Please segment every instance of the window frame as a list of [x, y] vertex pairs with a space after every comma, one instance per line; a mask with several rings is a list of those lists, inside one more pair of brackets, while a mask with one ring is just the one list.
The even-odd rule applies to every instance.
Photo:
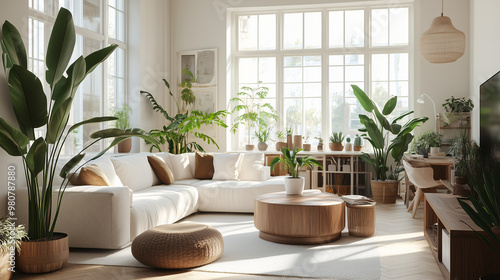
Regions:
[[[378, 1], [370, 2], [322, 4], [303, 6], [293, 6], [238, 8], [228, 9], [228, 19], [227, 24], [231, 26], [227, 44], [230, 63], [227, 75], [228, 79], [226, 96], [229, 101], [239, 90], [239, 70], [238, 59], [245, 57], [276, 57], [276, 109], [280, 116], [277, 123], [277, 130], [284, 130], [285, 117], [284, 106], [284, 76], [284, 56], [299, 56], [320, 55], [322, 58], [321, 62], [322, 76], [321, 80], [322, 88], [321, 100], [322, 104], [322, 133], [321, 137], [327, 141], [331, 131], [329, 87], [329, 56], [339, 54], [345, 55], [354, 54], [364, 54], [364, 91], [372, 97], [372, 64], [371, 55], [377, 54], [408, 53], [408, 110], [413, 110], [413, 101], [415, 80], [414, 61], [414, 33], [415, 19], [414, 15], [415, 9], [413, 0], [402, 0], [396, 4], [385, 1]], [[284, 38], [283, 21], [284, 14], [298, 12], [304, 13], [322, 11], [322, 47], [318, 49], [284, 49]], [[391, 46], [389, 37], [387, 46], [372, 46], [371, 37], [372, 30], [371, 26], [372, 14], [372, 9], [390, 9], [393, 8], [408, 8], [408, 45]], [[239, 16], [261, 15], [262, 14], [276, 14], [276, 50], [261, 50], [239, 51], [238, 22]], [[352, 10], [364, 10], [364, 22], [365, 38], [363, 47], [329, 48], [329, 11], [341, 11]], [[239, 150], [243, 148], [238, 146], [238, 135], [228, 135], [228, 150]], [[309, 135], [311, 139], [317, 135]], [[344, 92], [344, 100], [346, 99]]]

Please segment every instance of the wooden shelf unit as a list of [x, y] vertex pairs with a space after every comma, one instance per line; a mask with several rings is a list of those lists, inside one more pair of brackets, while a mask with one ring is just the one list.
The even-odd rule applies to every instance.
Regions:
[[[496, 255], [469, 227], [468, 224], [475, 230], [482, 232], [474, 223], [461, 207], [457, 200], [458, 196], [454, 196], [449, 194], [429, 193], [425, 193], [424, 214], [424, 235], [429, 245], [439, 267], [445, 279], [477, 279], [481, 276], [494, 273], [500, 273], [500, 256]], [[449, 240], [449, 252], [443, 252], [443, 246], [445, 244], [443, 236], [443, 228], [448, 232]], [[449, 255], [449, 270], [443, 262], [444, 255]], [[434, 231], [433, 226], [437, 222], [437, 231]]]

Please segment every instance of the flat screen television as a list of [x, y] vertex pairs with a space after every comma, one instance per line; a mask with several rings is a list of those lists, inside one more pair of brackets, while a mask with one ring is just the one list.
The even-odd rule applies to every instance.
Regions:
[[498, 148], [500, 147], [500, 71], [486, 81], [480, 86], [480, 146], [483, 151], [498, 152]]

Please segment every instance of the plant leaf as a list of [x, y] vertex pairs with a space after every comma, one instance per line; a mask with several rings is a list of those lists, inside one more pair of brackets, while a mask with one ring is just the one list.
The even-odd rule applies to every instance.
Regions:
[[46, 82], [53, 87], [59, 80], [62, 76], [71, 58], [76, 40], [76, 35], [73, 21], [71, 13], [67, 9], [61, 8], [58, 14], [53, 27], [50, 37], [47, 49], [46, 62], [47, 69], [46, 74]]
[[371, 112], [376, 108], [372, 101], [370, 99], [363, 90], [362, 90], [356, 85], [351, 85], [354, 95], [355, 95], [362, 106], [366, 111]]
[[367, 130], [368, 134], [371, 139], [374, 146], [374, 148], [382, 149], [384, 146], [384, 138], [382, 133], [374, 121], [366, 116], [362, 115], [359, 115], [360, 119], [363, 118], [363, 121]]
[[409, 144], [410, 144], [413, 139], [414, 138], [412, 134], [408, 133], [399, 137], [395, 138], [393, 142], [389, 145], [388, 150], [389, 151], [391, 151], [391, 154], [394, 159], [395, 163], [401, 160], [404, 154], [408, 149]]
[[75, 156], [64, 165], [59, 174], [59, 176], [63, 178], [67, 178], [68, 173], [76, 166], [79, 164], [84, 157], [85, 155], [85, 153], [80, 153]]
[[46, 141], [50, 144], [54, 144], [55, 142], [63, 132], [66, 125], [68, 121], [71, 110], [73, 98], [69, 98], [56, 110], [52, 110], [51, 116], [47, 128]]
[[386, 116], [391, 114], [395, 108], [397, 104], [397, 96], [394, 96], [388, 100], [384, 106], [383, 111], [382, 110], [383, 115], [387, 115]]
[[0, 118], [0, 145], [9, 155], [14, 156], [20, 156], [26, 154], [27, 148], [28, 143], [29, 145], [29, 140], [27, 136], [17, 129], [9, 124], [2, 118]]
[[111, 44], [111, 45], [107, 47], [94, 52], [85, 57], [86, 71], [86, 75], [89, 75], [98, 65], [104, 61], [115, 51], [118, 46], [117, 44]]
[[21, 131], [27, 135], [29, 139], [34, 140], [34, 133], [33, 129], [43, 126], [47, 123], [47, 99], [43, 91], [42, 85], [39, 79], [32, 73], [25, 68], [15, 64], [9, 72], [9, 90], [16, 117]]
[[13, 64], [18, 65], [24, 68], [27, 68], [27, 59], [26, 50], [23, 42], [22, 37], [17, 29], [9, 21], [5, 21], [2, 27], [2, 33], [3, 37], [2, 42], [2, 49], [9, 61], [6, 66], [8, 68], [12, 67]]
[[68, 133], [83, 125], [93, 123], [99, 123], [104, 122], [117, 120], [118, 119], [117, 117], [109, 116], [105, 116], [103, 117], [95, 117], [75, 124], [68, 129]]
[[37, 138], [31, 146], [31, 147], [26, 156], [26, 162], [29, 169], [33, 177], [37, 176], [44, 169], [47, 151], [47, 145], [42, 137]]

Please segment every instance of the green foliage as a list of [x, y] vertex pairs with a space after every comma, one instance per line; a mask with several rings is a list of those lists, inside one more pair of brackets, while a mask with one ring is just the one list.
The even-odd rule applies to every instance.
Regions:
[[341, 143], [343, 142], [345, 137], [342, 132], [333, 132], [329, 139], [330, 139], [331, 144], [332, 143]]
[[351, 142], [351, 138], [347, 137], [349, 138], [346, 138], [346, 142], [349, 143]]
[[[483, 230], [485, 234], [476, 232], [479, 237], [494, 251], [499, 254], [498, 248], [500, 248], [500, 240], [495, 233], [500, 234], [500, 162], [491, 151], [487, 151], [483, 150], [479, 147], [474, 147], [471, 151], [466, 164], [465, 174], [468, 179], [468, 185], [470, 186], [472, 193], [468, 198], [472, 204], [467, 203], [464, 199], [458, 199], [459, 203], [475, 224]], [[491, 240], [496, 244], [496, 249]]]
[[130, 114], [132, 110], [128, 105], [124, 104], [121, 108], [114, 108], [113, 110], [113, 114], [117, 119], [115, 125], [116, 128], [124, 130], [130, 128]]
[[286, 131], [277, 131], [276, 134], [277, 134], [277, 138], [278, 142], [285, 142], [286, 140]]
[[231, 129], [232, 133], [236, 133], [240, 125], [243, 125], [247, 127], [248, 136], [248, 144], [250, 144], [251, 129], [254, 128], [258, 129], [259, 133], [272, 125], [271, 121], [275, 121], [279, 118], [277, 112], [270, 103], [265, 103], [264, 100], [268, 94], [269, 88], [262, 86], [262, 81], [259, 81], [257, 87], [253, 88], [247, 86], [243, 86], [240, 92], [237, 93], [237, 96], [229, 100], [236, 104], [231, 111], [232, 114], [239, 113], [239, 114], [234, 120]]
[[456, 98], [452, 96], [444, 101], [447, 101], [441, 105], [445, 108], [446, 112], [455, 113], [466, 112], [470, 112], [474, 109], [474, 105], [471, 99], [465, 99], [465, 97], [460, 98]]
[[319, 137], [315, 137], [315, 139], [318, 139], [319, 143], [323, 143], [323, 141], [324, 141], [322, 137], [318, 136]]
[[361, 146], [361, 138], [357, 133], [354, 140], [354, 145], [357, 146]]
[[427, 131], [423, 133], [423, 134], [416, 138], [412, 145], [412, 150], [417, 152], [423, 149], [427, 151], [429, 151], [430, 146], [431, 147], [440, 147], [442, 142], [442, 135], [437, 133], [433, 131]]
[[21, 241], [27, 237], [27, 234], [23, 225], [14, 226], [16, 225], [11, 221], [9, 216], [6, 216], [0, 219], [0, 256], [10, 253], [10, 247], [14, 245], [19, 253], [20, 251], [20, 247]]
[[[364, 134], [360, 135], [371, 144], [374, 150], [374, 157], [364, 153], [360, 156], [364, 161], [372, 165], [375, 171], [375, 180], [386, 180], [388, 177], [389, 168], [387, 164], [389, 154], [393, 157], [395, 162], [399, 162], [404, 154], [408, 150], [408, 146], [413, 139], [412, 130], [429, 119], [426, 117], [410, 119], [406, 124], [401, 125], [397, 122], [414, 111], [406, 112], [390, 121], [385, 117], [392, 113], [397, 103], [397, 96], [393, 97], [388, 100], [385, 105], [381, 113], [376, 104], [356, 85], [352, 85], [353, 90], [355, 95], [362, 106], [368, 113], [371, 113], [371, 117], [363, 114], [359, 114], [360, 122], [364, 127], [358, 130]], [[389, 141], [389, 135], [392, 135], [393, 139]]]
[[259, 142], [261, 142], [266, 143], [268, 140], [270, 136], [270, 128], [264, 128], [261, 130], [259, 130], [255, 132], [255, 136], [256, 136]]
[[315, 159], [308, 156], [302, 157], [298, 156], [298, 153], [304, 150], [297, 147], [295, 147], [292, 152], [288, 147], [282, 147], [282, 156], [273, 158], [270, 164], [271, 170], [274, 170], [274, 167], [280, 162], [284, 164], [289, 169], [290, 175], [294, 178], [299, 178], [299, 172], [302, 167], [306, 166], [312, 168], [313, 164], [321, 168], [322, 168], [321, 164]]
[[190, 68], [185, 68], [181, 70], [183, 75], [184, 76], [188, 77], [182, 81], [180, 85], [184, 88], [181, 91], [181, 100], [184, 101], [187, 105], [192, 104], [195, 102], [196, 98], [191, 88], [192, 88], [192, 83], [195, 81], [193, 73], [188, 69]]
[[288, 127], [286, 130], [286, 135], [288, 136], [292, 136], [293, 134], [293, 128], [292, 127]]
[[[122, 130], [116, 130], [106, 137], [94, 137], [94, 141], [85, 147], [67, 163], [59, 175], [63, 178], [57, 197], [53, 197], [54, 178], [57, 162], [68, 136], [80, 126], [91, 123], [98, 123], [115, 120], [115, 117], [100, 117], [80, 122], [68, 128], [69, 117], [78, 87], [85, 78], [116, 49], [117, 45], [112, 45], [92, 53], [85, 57], [81, 56], [68, 66], [77, 39], [71, 13], [62, 7], [58, 14], [51, 33], [46, 55], [46, 70], [45, 77], [51, 91], [48, 99], [42, 86], [40, 79], [27, 69], [25, 48], [18, 30], [6, 20], [2, 27], [2, 57], [9, 84], [9, 93], [17, 122], [15, 126], [0, 117], [0, 145], [9, 155], [22, 157], [28, 191], [29, 227], [29, 237], [33, 239], [52, 238], [64, 193], [69, 181], [66, 175], [72, 168], [77, 170], [84, 164], [78, 165], [84, 157], [86, 149], [105, 138], [114, 138], [113, 143], [117, 143], [133, 136], [137, 136], [152, 141], [156, 140], [142, 133], [129, 134]], [[45, 135], [35, 139], [34, 128], [45, 128]], [[55, 209], [51, 206], [55, 202]], [[95, 158], [103, 154], [99, 153]]]
[[[194, 137], [210, 144], [214, 144], [219, 150], [219, 146], [213, 138], [201, 132], [195, 131], [205, 125], [217, 125], [226, 128], [227, 126], [223, 120], [227, 115], [229, 111], [223, 110], [211, 113], [207, 113], [199, 111], [195, 111], [183, 113], [179, 113], [172, 117], [155, 99], [153, 95], [146, 91], [140, 91], [140, 93], [145, 95], [150, 101], [154, 111], [161, 113], [170, 124], [164, 125], [162, 129], [152, 129], [149, 133], [156, 141], [148, 144], [152, 144], [150, 151], [156, 149], [161, 152], [161, 145], [168, 144], [169, 153], [176, 154], [198, 151], [204, 152], [203, 147], [196, 142], [189, 140], [189, 133], [193, 132]], [[163, 81], [168, 90], [169, 94], [177, 106], [178, 112], [180, 111], [180, 107], [171, 90], [169, 83], [164, 79]]]
[[465, 129], [460, 131], [460, 134], [456, 137], [452, 139], [449, 149], [449, 154], [454, 158], [455, 164], [455, 174], [458, 176], [466, 176], [468, 168], [468, 163], [471, 159], [472, 155], [473, 145], [470, 139], [466, 130]]

